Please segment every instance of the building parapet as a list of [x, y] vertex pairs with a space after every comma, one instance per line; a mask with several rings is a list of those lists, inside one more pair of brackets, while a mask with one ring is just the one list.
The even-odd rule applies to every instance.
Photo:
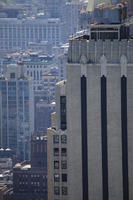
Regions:
[[130, 40], [124, 39], [120, 41], [116, 39], [112, 41], [110, 40], [96, 40], [98, 41], [92, 40], [88, 40], [83, 38], [80, 39], [76, 39], [70, 40], [70, 44], [68, 52], [68, 63], [80, 63], [81, 57], [83, 55], [86, 57], [88, 65], [89, 64], [96, 63], [100, 63], [100, 59], [102, 55], [105, 55], [108, 63], [120, 63], [120, 59], [122, 55], [125, 55], [127, 58], [129, 64], [133, 62], [133, 39], [128, 39]]

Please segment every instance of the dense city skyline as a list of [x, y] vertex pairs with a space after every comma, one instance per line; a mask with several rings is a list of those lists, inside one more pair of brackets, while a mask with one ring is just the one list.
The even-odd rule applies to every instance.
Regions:
[[133, 98], [133, 88], [132, 84], [133, 74], [133, 0], [37, 0], [1, 0], [0, 3], [0, 200], [122, 200], [133, 200], [133, 175], [132, 171], [133, 163], [133, 139], [132, 134], [133, 108], [132, 104]]

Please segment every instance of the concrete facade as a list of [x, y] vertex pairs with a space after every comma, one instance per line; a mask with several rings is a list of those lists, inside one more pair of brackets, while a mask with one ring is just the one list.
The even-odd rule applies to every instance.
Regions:
[[62, 81], [57, 84], [56, 89], [56, 98], [57, 102], [56, 107], [56, 115], [54, 112], [52, 115], [52, 124], [51, 128], [48, 129], [47, 134], [47, 164], [48, 184], [48, 200], [56, 200], [54, 199], [67, 200], [68, 198], [68, 183], [69, 185], [68, 178], [68, 161], [67, 150], [67, 132], [68, 131], [64, 130], [64, 125], [62, 131], [62, 111], [61, 98], [65, 96], [66, 94], [66, 81]]
[[[61, 108], [61, 96], [66, 95], [66, 126], [67, 142], [66, 146], [67, 150], [67, 195], [64, 199], [73, 200], [133, 200], [133, 194], [132, 190], [133, 186], [133, 178], [132, 170], [133, 162], [132, 155], [133, 151], [132, 144], [132, 132], [133, 108], [132, 104], [133, 98], [133, 88], [132, 84], [133, 76], [133, 56], [133, 39], [103, 39], [91, 40], [87, 34], [83, 36], [79, 36], [71, 39], [69, 44], [67, 70], [67, 81], [63, 83], [63, 81], [57, 84], [56, 93], [56, 123], [53, 128], [48, 130], [48, 169], [48, 194], [49, 200], [63, 199], [61, 192], [57, 196], [53, 195], [55, 184], [53, 180], [53, 168], [49, 165], [54, 162], [54, 158], [52, 150], [55, 144], [51, 141], [54, 135], [58, 135], [58, 141], [62, 132], [61, 129], [62, 115]], [[60, 153], [60, 149], [58, 146], [58, 150]], [[61, 181], [59, 186], [62, 186]], [[59, 152], [59, 159], [61, 158]]]
[[133, 187], [132, 177], [133, 177], [131, 168], [132, 164], [132, 159], [131, 155], [133, 151], [131, 143], [132, 143], [132, 136], [131, 131], [132, 127], [131, 122], [133, 118], [131, 104], [133, 96], [133, 88], [130, 80], [133, 79], [133, 73], [132, 69], [133, 63], [132, 51], [133, 40], [124, 40], [120, 41], [116, 40], [112, 41], [108, 40], [103, 41], [99, 40], [96, 41], [76, 38], [70, 41], [70, 45], [68, 53], [67, 78], [67, 87], [66, 91], [67, 101], [67, 133], [68, 141], [67, 145], [68, 151], [68, 179], [69, 183], [68, 194], [70, 200], [74, 199], [79, 200], [83, 199], [82, 193], [83, 193], [82, 189], [83, 185], [82, 176], [82, 133], [81, 110], [81, 77], [86, 76], [87, 98], [87, 136], [88, 174], [88, 198], [91, 200], [104, 200], [103, 193], [102, 151], [102, 142], [101, 111], [101, 77], [106, 77], [107, 91], [106, 97], [107, 99], [107, 144], [108, 188], [108, 199], [114, 200], [125, 199], [123, 191], [124, 190], [123, 181], [123, 168], [122, 164], [123, 160], [122, 141], [122, 108], [121, 97], [122, 93], [121, 84], [121, 77], [125, 76], [127, 79], [127, 123], [128, 163], [129, 196], [129, 200], [133, 199], [132, 187]]

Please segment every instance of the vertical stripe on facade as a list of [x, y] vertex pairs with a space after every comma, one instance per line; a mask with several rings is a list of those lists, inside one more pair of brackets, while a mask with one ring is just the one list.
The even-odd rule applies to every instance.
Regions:
[[127, 78], [124, 76], [122, 76], [121, 79], [121, 117], [122, 139], [122, 164], [123, 180], [123, 200], [129, 200], [129, 190], [128, 173], [128, 146], [127, 129]]
[[108, 159], [107, 142], [107, 102], [106, 85], [106, 78], [107, 77], [103, 76], [101, 78], [101, 132], [102, 136], [101, 134], [102, 144], [102, 174], [103, 190], [103, 200], [108, 200], [108, 195], [109, 197], [108, 192]]
[[82, 140], [82, 184], [83, 196], [83, 200], [89, 200], [88, 191], [88, 156], [87, 139], [87, 93], [86, 78], [87, 77], [83, 76], [81, 78], [81, 127], [82, 131], [81, 132], [82, 136], [81, 134]]

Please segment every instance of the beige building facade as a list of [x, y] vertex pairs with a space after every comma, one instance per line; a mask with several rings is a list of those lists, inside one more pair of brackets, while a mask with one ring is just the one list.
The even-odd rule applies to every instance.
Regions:
[[68, 198], [68, 167], [67, 158], [68, 160], [67, 151], [67, 141], [66, 120], [66, 81], [62, 81], [57, 84], [56, 89], [56, 97], [57, 101], [56, 108], [56, 113], [53, 113], [51, 117], [52, 121], [52, 127], [48, 129], [47, 134], [47, 150], [48, 154], [47, 158], [48, 168], [48, 200], [56, 200], [54, 199], [63, 200], [67, 200]]
[[[133, 114], [133, 108], [132, 104], [133, 100], [133, 86], [132, 82], [133, 78], [133, 40], [128, 38], [110, 39], [98, 39], [96, 40], [90, 39], [89, 35], [82, 35], [84, 36], [71, 39], [69, 45], [67, 71], [67, 79], [65, 91], [66, 97], [66, 122], [67, 142], [66, 146], [67, 150], [67, 200], [133, 200], [133, 174], [132, 170], [133, 162], [133, 148], [132, 144], [133, 140], [132, 128]], [[59, 84], [60, 90], [57, 89], [57, 109], [60, 105], [60, 95], [59, 91], [63, 91], [62, 84]], [[61, 116], [57, 114], [56, 119], [57, 126], [55, 132], [57, 133], [60, 128]], [[63, 199], [61, 195], [57, 196], [49, 196], [49, 200]], [[53, 192], [54, 184], [49, 189], [50, 194]], [[51, 181], [51, 172], [49, 171], [48, 181]], [[53, 163], [53, 158], [50, 159], [49, 163]], [[48, 153], [52, 155], [49, 148]], [[47, 147], [50, 148], [49, 142]]]
[[132, 155], [133, 151], [132, 144], [133, 139], [132, 134], [133, 107], [131, 102], [133, 98], [133, 88], [132, 84], [133, 74], [133, 60], [132, 56], [133, 48], [133, 40], [104, 40], [96, 40], [98, 41], [75, 38], [70, 43], [67, 71], [67, 122], [68, 152], [68, 161], [69, 199], [84, 200], [119, 200], [133, 200], [133, 181], [132, 166], [133, 160]]

